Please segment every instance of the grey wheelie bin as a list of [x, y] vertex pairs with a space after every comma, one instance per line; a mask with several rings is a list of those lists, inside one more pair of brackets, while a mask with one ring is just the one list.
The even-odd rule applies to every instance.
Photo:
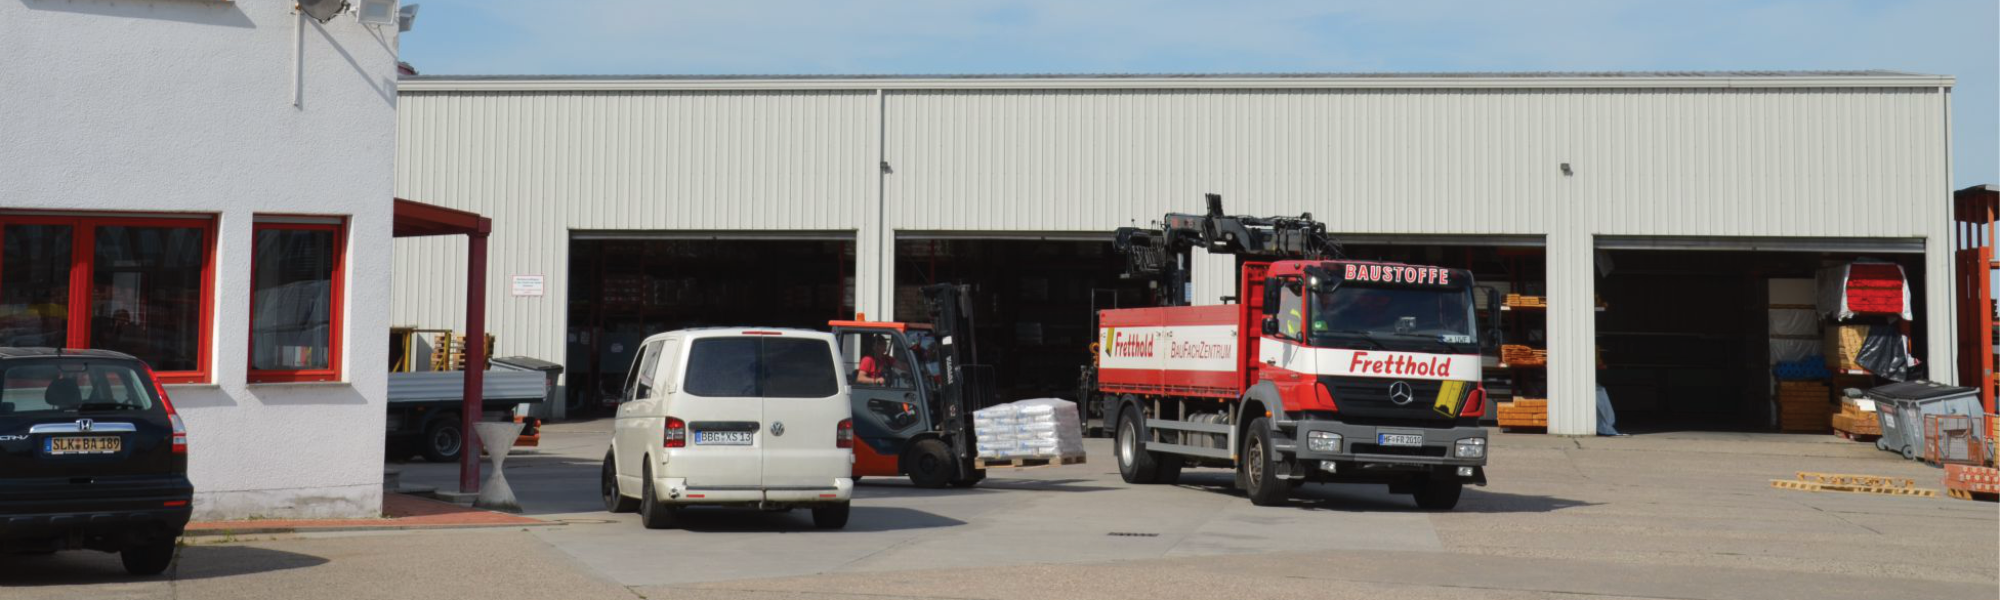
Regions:
[[1865, 395], [1877, 402], [1877, 413], [1882, 435], [1876, 442], [1879, 449], [1900, 453], [1908, 460], [1923, 452], [1925, 431], [1924, 415], [1971, 415], [1979, 422], [1984, 411], [1974, 388], [1951, 386], [1929, 381], [1913, 381], [1886, 385], [1866, 390]]

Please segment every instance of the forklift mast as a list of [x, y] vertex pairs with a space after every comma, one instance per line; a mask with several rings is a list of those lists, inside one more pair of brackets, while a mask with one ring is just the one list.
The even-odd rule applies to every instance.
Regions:
[[1126, 227], [1116, 230], [1113, 249], [1126, 256], [1124, 278], [1151, 280], [1160, 306], [1187, 306], [1193, 304], [1191, 266], [1193, 248], [1203, 248], [1209, 253], [1235, 256], [1238, 274], [1243, 262], [1250, 259], [1277, 260], [1312, 260], [1341, 257], [1340, 247], [1326, 234], [1325, 226], [1307, 213], [1297, 217], [1257, 217], [1224, 215], [1220, 194], [1206, 194], [1207, 214], [1168, 213], [1153, 229]]
[[942, 416], [940, 434], [951, 448], [963, 474], [971, 474], [977, 454], [971, 412], [996, 404], [992, 366], [979, 363], [970, 288], [967, 284], [933, 284], [922, 288], [936, 340], [943, 382], [939, 387], [939, 411]]

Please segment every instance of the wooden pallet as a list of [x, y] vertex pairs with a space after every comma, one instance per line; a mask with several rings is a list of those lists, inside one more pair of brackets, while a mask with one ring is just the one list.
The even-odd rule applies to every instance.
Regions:
[[1797, 480], [1830, 485], [1864, 487], [1913, 488], [1917, 485], [1915, 479], [1890, 477], [1884, 476], [1840, 474], [1802, 471], [1796, 473]]
[[1922, 497], [1938, 497], [1937, 490], [1921, 488], [1901, 488], [1833, 485], [1804, 481], [1773, 479], [1770, 484], [1775, 488], [1819, 492], [1835, 492], [1866, 493], [1888, 495]]
[[980, 469], [999, 468], [1023, 468], [1082, 464], [1086, 464], [1086, 459], [1083, 455], [1072, 457], [1026, 458], [997, 458], [993, 459], [981, 458], [976, 460], [975, 466]]
[[1869, 434], [1844, 431], [1836, 427], [1833, 432], [1835, 436], [1851, 441], [1860, 442], [1873, 442], [1881, 438], [1881, 434]]
[[1955, 489], [1950, 489], [1946, 491], [1949, 497], [1964, 500], [1990, 502], [2000, 502], [2000, 494], [1976, 492], [1967, 490]]

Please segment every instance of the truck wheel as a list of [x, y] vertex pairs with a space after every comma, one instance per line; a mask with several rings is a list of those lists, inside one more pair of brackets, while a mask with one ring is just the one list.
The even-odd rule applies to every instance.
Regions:
[[1244, 482], [1244, 489], [1253, 504], [1260, 506], [1280, 506], [1287, 503], [1291, 486], [1289, 481], [1278, 477], [1271, 464], [1273, 452], [1269, 437], [1269, 427], [1267, 418], [1259, 417], [1249, 423], [1247, 436], [1238, 466], [1238, 479]]
[[914, 485], [921, 488], [936, 489], [946, 487], [950, 482], [955, 468], [949, 449], [942, 440], [935, 438], [926, 438], [915, 443], [907, 450], [903, 459], [903, 465]]
[[430, 420], [424, 428], [423, 436], [419, 449], [420, 453], [430, 462], [445, 463], [456, 461], [464, 446], [465, 439], [461, 423], [455, 414]]
[[120, 552], [121, 562], [128, 573], [137, 576], [149, 576], [156, 575], [166, 570], [172, 562], [177, 548], [174, 538], [169, 538], [162, 541], [154, 541], [143, 545], [126, 548]]
[[1453, 509], [1460, 499], [1464, 484], [1459, 480], [1426, 479], [1419, 482], [1414, 497], [1417, 505], [1421, 508], [1427, 510], [1447, 511]]
[[1158, 481], [1159, 466], [1153, 459], [1152, 453], [1144, 449], [1140, 433], [1141, 422], [1138, 409], [1121, 411], [1116, 430], [1115, 452], [1121, 476], [1124, 481], [1131, 484], [1152, 484]]
[[812, 506], [811, 511], [814, 527], [821, 529], [841, 529], [845, 527], [849, 519], [850, 511], [850, 502], [839, 502], [837, 503], [823, 503]]
[[618, 487], [614, 457], [612, 453], [608, 451], [602, 468], [601, 491], [606, 511], [614, 513], [626, 513], [631, 512], [637, 508], [637, 501], [622, 495]]
[[649, 465], [642, 470], [642, 496], [639, 509], [643, 526], [648, 529], [666, 529], [674, 527], [677, 522], [677, 508], [661, 504], [657, 498]]

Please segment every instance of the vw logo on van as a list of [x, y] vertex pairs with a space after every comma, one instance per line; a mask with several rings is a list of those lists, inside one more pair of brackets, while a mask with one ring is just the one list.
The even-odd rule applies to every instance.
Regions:
[[774, 422], [772, 426], [771, 431], [774, 436], [783, 436], [785, 429], [782, 422]]
[[1397, 381], [1392, 383], [1389, 389], [1389, 398], [1397, 405], [1406, 405], [1413, 401], [1414, 397], [1414, 393], [1411, 385], [1404, 381]]

